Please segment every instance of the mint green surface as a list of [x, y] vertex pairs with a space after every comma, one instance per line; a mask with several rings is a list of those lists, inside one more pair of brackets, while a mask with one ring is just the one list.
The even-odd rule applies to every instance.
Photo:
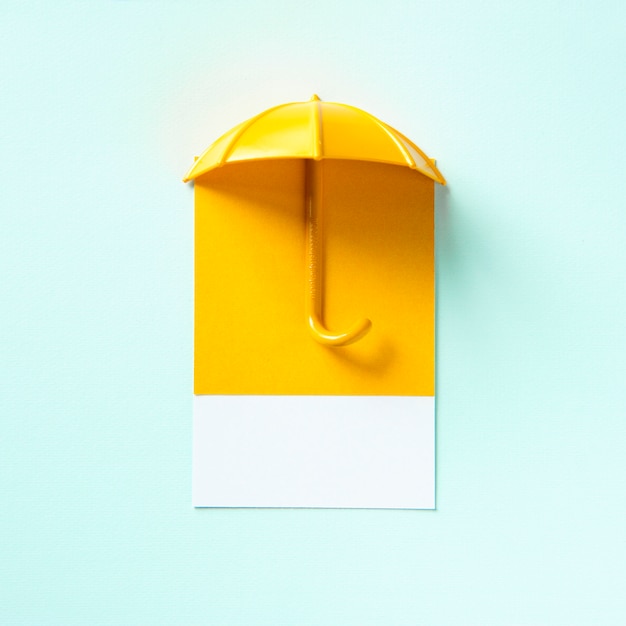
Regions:
[[[429, 626], [623, 626], [626, 622], [626, 210], [624, 2], [451, 2], [168, 2], [162, 1], [4, 2], [0, 3], [0, 423], [0, 625]], [[294, 510], [194, 510], [191, 506], [192, 293], [192, 188], [179, 182], [195, 155], [230, 126], [276, 103], [307, 99], [314, 93], [368, 110], [399, 129], [435, 157], [451, 185], [437, 194], [438, 324], [438, 510], [434, 512]]]

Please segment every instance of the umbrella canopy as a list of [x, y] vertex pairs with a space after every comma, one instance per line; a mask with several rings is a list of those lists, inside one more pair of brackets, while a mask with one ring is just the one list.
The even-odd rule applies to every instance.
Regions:
[[346, 332], [336, 333], [327, 329], [323, 322], [323, 250], [322, 171], [318, 163], [324, 159], [337, 159], [367, 161], [405, 166], [441, 184], [446, 182], [433, 161], [401, 133], [365, 111], [348, 105], [321, 101], [315, 94], [310, 101], [284, 104], [267, 110], [233, 128], [210, 146], [196, 161], [183, 180], [188, 182], [226, 164], [249, 161], [275, 159], [303, 159], [305, 163], [306, 248], [307, 282], [307, 320], [312, 335], [320, 343], [330, 346], [345, 346], [359, 340], [369, 332], [372, 322], [366, 318], [359, 320]]
[[310, 101], [284, 104], [269, 109], [233, 128], [212, 144], [196, 161], [183, 180], [187, 182], [225, 164], [253, 160], [285, 158], [299, 158], [319, 160], [325, 158], [370, 161], [399, 165], [411, 168], [441, 184], [445, 184], [445, 180], [431, 159], [413, 143], [398, 131], [363, 110], [345, 104], [324, 102], [314, 95]]

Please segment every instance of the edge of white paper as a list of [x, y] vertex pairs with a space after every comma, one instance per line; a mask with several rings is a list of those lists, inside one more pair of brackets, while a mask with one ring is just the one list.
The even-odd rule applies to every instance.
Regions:
[[257, 396], [194, 395], [193, 476], [193, 507], [206, 507], [435, 509], [435, 398], [430, 396]]

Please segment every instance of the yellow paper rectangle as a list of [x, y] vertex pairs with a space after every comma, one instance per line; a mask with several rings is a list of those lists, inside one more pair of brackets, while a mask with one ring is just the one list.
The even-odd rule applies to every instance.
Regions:
[[434, 181], [404, 167], [354, 161], [323, 160], [324, 189], [321, 204], [325, 219], [323, 317], [329, 330], [343, 331], [359, 318], [368, 317], [373, 321], [370, 333], [356, 344], [340, 347], [323, 346], [314, 340], [308, 329], [305, 311], [307, 280], [305, 246], [304, 161], [297, 159], [260, 161], [227, 165], [195, 180], [196, 213], [195, 244], [195, 394], [398, 395], [434, 396]]

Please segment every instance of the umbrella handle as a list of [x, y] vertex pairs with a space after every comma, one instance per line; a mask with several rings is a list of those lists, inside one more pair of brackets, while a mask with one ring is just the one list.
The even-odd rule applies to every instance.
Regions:
[[322, 183], [321, 162], [311, 159], [305, 159], [306, 213], [306, 229], [308, 282], [307, 289], [307, 316], [309, 328], [314, 338], [320, 343], [331, 346], [344, 346], [358, 341], [368, 333], [372, 325], [369, 319], [362, 319], [355, 323], [348, 331], [341, 333], [333, 333], [326, 328], [322, 320], [323, 256], [323, 239], [321, 202], [322, 194]]

